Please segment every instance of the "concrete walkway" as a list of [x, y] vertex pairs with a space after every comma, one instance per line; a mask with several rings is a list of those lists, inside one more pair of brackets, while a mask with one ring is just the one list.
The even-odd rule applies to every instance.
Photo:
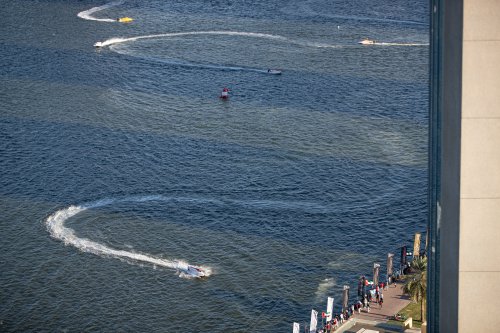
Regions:
[[382, 308], [374, 302], [370, 302], [370, 311], [369, 313], [364, 310], [359, 313], [355, 312], [353, 316], [345, 323], [334, 332], [337, 333], [344, 332], [347, 333], [356, 332], [362, 328], [376, 330], [380, 332], [402, 332], [404, 329], [392, 326], [386, 326], [387, 321], [393, 317], [397, 313], [407, 306], [411, 301], [408, 296], [404, 295], [403, 290], [403, 284], [396, 284], [396, 286], [392, 285], [386, 290], [383, 290], [384, 300]]
[[378, 322], [387, 322], [393, 316], [409, 304], [411, 301], [408, 296], [404, 295], [403, 290], [403, 284], [396, 284], [396, 286], [392, 285], [387, 288], [387, 290], [383, 290], [384, 300], [382, 308], [374, 302], [370, 302], [370, 312], [368, 313], [361, 310], [361, 314], [355, 313], [353, 317], [356, 319], [366, 320]]

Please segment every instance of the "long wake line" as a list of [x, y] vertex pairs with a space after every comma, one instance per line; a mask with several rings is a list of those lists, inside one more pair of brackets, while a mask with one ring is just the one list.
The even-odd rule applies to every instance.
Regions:
[[[119, 202], [143, 202], [159, 200], [166, 200], [161, 196], [144, 196], [125, 199], [106, 199], [82, 205], [74, 205], [57, 211], [48, 217], [45, 222], [50, 235], [54, 238], [61, 241], [66, 245], [70, 245], [84, 252], [91, 253], [96, 255], [130, 260], [134, 262], [142, 262], [173, 269], [180, 271], [180, 277], [190, 277], [185, 273], [189, 264], [182, 260], [171, 260], [155, 257], [151, 255], [122, 250], [115, 249], [100, 243], [85, 238], [81, 238], [76, 235], [74, 230], [64, 225], [67, 220], [84, 211], [110, 205]], [[205, 271], [208, 277], [213, 270], [209, 267], [202, 267]]]
[[[289, 43], [307, 47], [324, 48], [339, 48], [348, 47], [349, 45], [328, 44], [304, 41], [298, 41], [283, 36], [263, 33], [232, 31], [227, 31], [223, 30], [221, 31], [198, 31], [180, 32], [148, 35], [124, 38], [116, 37], [100, 42], [99, 41], [94, 44], [95, 47], [104, 47], [116, 44], [130, 42], [145, 39], [152, 39], [174, 37], [200, 35], [218, 35], [237, 36], [241, 36], [257, 38], [261, 38]], [[378, 45], [395, 46], [424, 46], [429, 45], [424, 43], [389, 43], [377, 42]]]
[[[291, 39], [283, 36], [263, 33], [232, 31], [191, 31], [187, 32], [180, 32], [157, 34], [124, 38], [117, 37], [111, 38], [101, 42], [99, 41], [93, 45], [98, 48], [107, 47], [116, 52], [123, 53], [113, 47], [114, 45], [146, 39], [152, 39], [185, 36], [208, 35], [245, 36], [244, 37], [258, 38], [298, 45], [303, 47], [324, 48], [336, 48], [359, 47], [357, 44], [353, 45], [340, 45], [320, 43], [308, 41], [300, 41]], [[268, 73], [267, 69], [245, 67], [239, 66], [230, 66], [214, 64], [205, 64], [190, 62], [168, 60], [149, 58], [148, 59], [170, 64], [192, 67], [213, 69], [232, 70], [240, 70], [257, 72], [262, 73]], [[384, 46], [424, 46], [428, 44], [408, 43], [386, 43], [378, 42], [373, 44]]]
[[[278, 41], [293, 43], [295, 42], [283, 36], [262, 33], [231, 31], [191, 31], [189, 32], [182, 32], [158, 34], [124, 38], [112, 38], [102, 42], [96, 42], [93, 46], [100, 47], [105, 47], [109, 46], [113, 51], [111, 47], [116, 44], [131, 42], [143, 39], [150, 39], [174, 37], [184, 36], [207, 35], [246, 36], [244, 37], [261, 38]], [[211, 64], [202, 64], [179, 61], [168, 61], [153, 59], [156, 61], [166, 62], [166, 63], [192, 67], [217, 69], [230, 70], [240, 70], [257, 72], [262, 73], [268, 73], [267, 69], [254, 68], [238, 66], [230, 66]]]
[[191, 31], [189, 32], [181, 32], [171, 33], [157, 34], [124, 38], [112, 38], [102, 42], [98, 42], [93, 46], [103, 47], [115, 44], [128, 42], [135, 41], [143, 39], [150, 39], [172, 37], [184, 36], [201, 35], [218, 35], [241, 36], [271, 39], [276, 40], [287, 41], [291, 41], [287, 38], [282, 36], [262, 33], [245, 32], [233, 31]]
[[81, 12], [77, 14], [77, 16], [83, 19], [104, 22], [115, 22], [117, 21], [113, 19], [103, 18], [97, 18], [92, 15], [93, 14], [106, 9], [123, 4], [123, 1], [115, 1], [101, 6], [95, 7], [92, 8]]

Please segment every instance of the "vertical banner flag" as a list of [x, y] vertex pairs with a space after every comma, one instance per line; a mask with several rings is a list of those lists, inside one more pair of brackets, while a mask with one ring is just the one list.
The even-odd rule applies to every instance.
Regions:
[[300, 333], [300, 327], [299, 323], [294, 322], [293, 325], [293, 333]]
[[413, 256], [414, 258], [419, 256], [420, 254], [420, 249], [421, 237], [421, 233], [417, 233], [419, 232], [415, 233], [414, 243]]
[[318, 312], [313, 309], [311, 312], [310, 330], [310, 332], [314, 332], [315, 333], [317, 328], [317, 318]]
[[343, 288], [343, 298], [342, 307], [343, 311], [347, 309], [348, 308], [349, 296], [349, 288], [351, 288], [347, 285], [344, 285]]
[[391, 277], [393, 273], [393, 260], [394, 254], [390, 253], [388, 253], [387, 258], [387, 282], [389, 282], [389, 277]]
[[328, 297], [327, 304], [327, 313], [326, 320], [329, 321], [332, 319], [333, 306], [334, 298], [332, 297]]
[[373, 279], [374, 287], [378, 286], [379, 282], [379, 276], [380, 264], [374, 263], [373, 270]]

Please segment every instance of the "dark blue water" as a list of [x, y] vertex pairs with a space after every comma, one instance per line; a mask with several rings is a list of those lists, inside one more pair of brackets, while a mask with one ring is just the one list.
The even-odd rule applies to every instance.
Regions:
[[[428, 30], [427, 2], [397, 1], [189, 1], [126, 1], [107, 4], [96, 1], [65, 2], [47, 1], [3, 1], [0, 41], [0, 161], [1, 255], [0, 332], [28, 331], [171, 332], [196, 329], [208, 332], [289, 332], [292, 322], [308, 323], [311, 309], [325, 310], [327, 296], [334, 296], [338, 308], [343, 284], [350, 284], [354, 291], [358, 274], [369, 274], [374, 261], [384, 265], [387, 252], [394, 252], [416, 232], [425, 230], [427, 214]], [[200, 265], [212, 273], [204, 280], [188, 278], [178, 270], [180, 261]], [[231, 89], [228, 102], [217, 98], [225, 86]], [[112, 21], [126, 15], [135, 19], [130, 25]], [[267, 75], [267, 68], [280, 68], [283, 75]], [[363, 38], [375, 39], [375, 45], [358, 45]], [[103, 41], [106, 46], [96, 50], [92, 45]]]

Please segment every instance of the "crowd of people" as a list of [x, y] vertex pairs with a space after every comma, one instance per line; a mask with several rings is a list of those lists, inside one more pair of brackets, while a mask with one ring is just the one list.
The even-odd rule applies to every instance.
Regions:
[[390, 284], [396, 285], [397, 275], [389, 277], [388, 282], [381, 282], [376, 285], [367, 280], [365, 276], [361, 276], [359, 279], [358, 292], [358, 299], [342, 311], [332, 315], [332, 319], [323, 323], [322, 327], [318, 331], [318, 333], [330, 333], [336, 331], [341, 325], [352, 317], [356, 313], [366, 312], [369, 313], [372, 306], [376, 306], [381, 309], [383, 307], [384, 297], [384, 291], [388, 289]]
[[[364, 288], [358, 286], [358, 296], [360, 297], [360, 301], [358, 301], [359, 305], [363, 307], [368, 313], [370, 309], [370, 303], [373, 302], [379, 306], [379, 308], [382, 308], [383, 302], [383, 291], [388, 289], [388, 283], [380, 282], [377, 286], [368, 290]], [[363, 275], [360, 279], [360, 283], [364, 283], [366, 287], [368, 285], [367, 281]]]
[[328, 333], [333, 332], [339, 327], [353, 315], [356, 307], [354, 303], [351, 306], [346, 309], [342, 312], [333, 315], [331, 320], [327, 321], [323, 326], [318, 332], [319, 333]]

